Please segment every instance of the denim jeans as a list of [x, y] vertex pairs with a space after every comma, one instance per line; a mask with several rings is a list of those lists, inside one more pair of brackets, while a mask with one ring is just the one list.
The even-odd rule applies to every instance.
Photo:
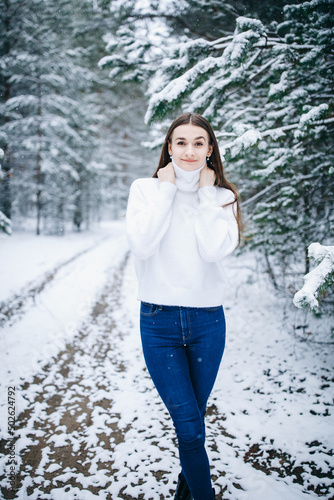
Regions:
[[181, 466], [194, 500], [212, 500], [213, 496], [208, 458], [205, 448], [205, 426], [204, 421], [207, 401], [215, 382], [225, 345], [225, 320], [223, 307], [201, 308], [157, 305], [141, 302], [140, 325], [143, 351], [147, 368], [158, 391], [171, 416], [177, 434]]

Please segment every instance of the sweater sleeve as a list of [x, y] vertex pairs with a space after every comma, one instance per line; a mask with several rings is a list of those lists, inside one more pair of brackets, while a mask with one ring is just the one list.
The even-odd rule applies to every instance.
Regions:
[[235, 203], [223, 208], [221, 206], [234, 200], [234, 195], [231, 191], [227, 193], [223, 200], [218, 199], [218, 193], [215, 187], [206, 186], [199, 190], [199, 204], [198, 215], [196, 223], [196, 236], [201, 257], [208, 262], [218, 262], [231, 253], [238, 246], [238, 225], [232, 209]]
[[153, 179], [139, 179], [131, 185], [128, 202], [126, 217], [126, 222], [127, 234], [130, 248], [134, 254], [141, 259], [146, 259], [151, 256], [158, 250], [160, 242], [165, 234], [169, 226], [171, 218], [171, 208], [176, 190], [176, 186], [170, 182], [152, 183]]

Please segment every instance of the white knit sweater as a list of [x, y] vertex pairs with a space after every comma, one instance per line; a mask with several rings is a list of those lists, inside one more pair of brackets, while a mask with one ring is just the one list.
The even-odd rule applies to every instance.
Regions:
[[237, 223], [232, 210], [232, 204], [222, 209], [222, 205], [234, 200], [234, 194], [228, 189], [217, 187], [204, 187], [199, 189], [200, 169], [193, 172], [188, 172], [175, 165], [176, 185], [169, 182], [161, 182], [155, 178], [136, 179], [130, 189], [126, 219], [129, 245], [135, 257], [135, 264], [139, 287], [138, 296], [139, 300], [162, 305], [175, 305], [189, 307], [211, 307], [223, 304], [224, 285], [223, 262], [225, 257], [236, 248], [238, 241], [238, 232]]

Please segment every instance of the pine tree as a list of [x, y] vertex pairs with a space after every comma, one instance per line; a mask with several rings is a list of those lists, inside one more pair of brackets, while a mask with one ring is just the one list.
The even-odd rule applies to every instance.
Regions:
[[[84, 76], [71, 60], [66, 42], [70, 10], [67, 2], [62, 1], [55, 4], [50, 1], [18, 2], [14, 0], [7, 0], [8, 11], [4, 12], [8, 26], [6, 43], [10, 49], [5, 56], [8, 90], [4, 97], [3, 109], [5, 118], [1, 128], [5, 153], [4, 165], [10, 165], [11, 175], [11, 190], [15, 192], [15, 207], [17, 211], [29, 212], [33, 206], [36, 211], [36, 233], [41, 233], [41, 215], [47, 216], [50, 208], [61, 191], [63, 200], [71, 196], [67, 180], [73, 173], [71, 162], [78, 160], [77, 148], [84, 141], [75, 128], [79, 112], [77, 103], [68, 89], [77, 89]], [[60, 226], [62, 226], [61, 202], [57, 202]]]

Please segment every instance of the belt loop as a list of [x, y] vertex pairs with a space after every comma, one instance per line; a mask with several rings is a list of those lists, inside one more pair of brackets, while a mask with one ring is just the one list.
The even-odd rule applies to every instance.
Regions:
[[162, 311], [163, 307], [162, 305], [159, 305], [158, 308], [159, 311]]

